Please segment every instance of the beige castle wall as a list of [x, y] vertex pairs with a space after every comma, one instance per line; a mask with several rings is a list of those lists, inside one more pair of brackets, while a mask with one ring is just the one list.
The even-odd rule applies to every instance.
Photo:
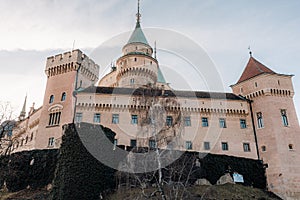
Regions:
[[[175, 102], [181, 107], [181, 110], [174, 112], [167, 109], [162, 115], [161, 120], [165, 121], [166, 115], [172, 115], [174, 120], [179, 112], [183, 116], [191, 116], [191, 126], [184, 126], [183, 118], [180, 122], [178, 126], [170, 131], [176, 131], [177, 134], [181, 134], [181, 144], [178, 144], [178, 149], [185, 150], [185, 141], [192, 141], [193, 145], [192, 150], [204, 152], [203, 142], [210, 142], [211, 150], [205, 152], [210, 152], [218, 154], [224, 154], [236, 156], [245, 157], [257, 159], [254, 137], [247, 102], [242, 100], [216, 100], [208, 99], [182, 98], [178, 97]], [[130, 140], [138, 138], [138, 146], [148, 146], [148, 142], [151, 132], [145, 127], [141, 125], [142, 118], [146, 116], [145, 109], [138, 109], [137, 105], [141, 105], [137, 101], [138, 97], [126, 95], [110, 95], [98, 94], [96, 95], [81, 93], [78, 97], [77, 111], [83, 115], [82, 121], [85, 122], [93, 123], [93, 118], [95, 113], [101, 113], [101, 125], [111, 129], [117, 134], [116, 137], [119, 145], [130, 146]], [[131, 124], [131, 114], [137, 114], [139, 118], [139, 125]], [[227, 128], [219, 128], [219, 118], [226, 118]], [[209, 127], [202, 127], [201, 122], [201, 117], [207, 117], [209, 121]], [[119, 124], [112, 124], [112, 114], [119, 114]], [[240, 129], [240, 119], [246, 119], [247, 123], [247, 129]], [[221, 148], [221, 142], [228, 142], [229, 150], [224, 152]], [[243, 147], [244, 142], [250, 144], [251, 152], [244, 152]], [[225, 110], [225, 113], [210, 111], [208, 109]], [[108, 107], [99, 106], [100, 104], [108, 105]], [[137, 106], [131, 110], [131, 105]], [[201, 108], [208, 110], [200, 112]], [[169, 135], [168, 131], [166, 131], [165, 135]], [[228, 114], [226, 111], [228, 108]]]

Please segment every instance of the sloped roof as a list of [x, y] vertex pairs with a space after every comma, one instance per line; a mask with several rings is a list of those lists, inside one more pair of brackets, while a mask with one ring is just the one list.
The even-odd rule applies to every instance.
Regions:
[[136, 25], [135, 29], [132, 34], [130, 38], [127, 43], [127, 44], [134, 43], [142, 43], [148, 45], [149, 45], [147, 40], [141, 28], [140, 23], [141, 22], [137, 22]]
[[159, 67], [158, 70], [157, 82], [162, 83], [166, 83], [166, 81], [161, 70], [160, 69]]
[[276, 74], [277, 73], [273, 71], [261, 63], [251, 56], [240, 78], [237, 83], [240, 83], [244, 81], [254, 77], [261, 74], [268, 73], [272, 74]]
[[240, 97], [232, 93], [213, 92], [199, 91], [191, 91], [169, 90], [165, 90], [157, 89], [137, 88], [138, 89], [133, 88], [129, 88], [109, 87], [98, 87], [92, 86], [78, 93], [101, 94], [113, 94], [126, 95], [147, 96], [155, 96], [176, 97], [197, 98], [219, 99], [240, 100], [245, 100]]

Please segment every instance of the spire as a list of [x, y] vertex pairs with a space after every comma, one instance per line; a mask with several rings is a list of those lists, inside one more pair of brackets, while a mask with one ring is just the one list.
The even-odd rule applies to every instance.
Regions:
[[248, 48], [250, 57], [252, 57], [252, 53], [250, 45]]
[[140, 11], [140, 0], [138, 0], [138, 11], [136, 15], [137, 17], [137, 26], [140, 25], [140, 20], [141, 16]]
[[27, 94], [26, 94], [23, 106], [22, 110], [19, 117], [19, 120], [24, 120], [26, 115], [26, 106], [27, 98]]

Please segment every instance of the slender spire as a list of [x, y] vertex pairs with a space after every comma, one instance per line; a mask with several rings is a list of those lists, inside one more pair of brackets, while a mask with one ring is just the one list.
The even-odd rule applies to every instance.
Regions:
[[26, 113], [26, 106], [27, 98], [27, 94], [26, 94], [23, 106], [22, 110], [20, 114], [19, 119], [21, 120], [25, 119]]
[[157, 54], [156, 41], [154, 43], [154, 57], [156, 60], [157, 56], [156, 54]]
[[250, 45], [248, 48], [250, 57], [252, 57], [252, 53]]
[[137, 17], [137, 26], [141, 25], [140, 24], [140, 20], [141, 16], [140, 11], [140, 0], [138, 0], [138, 11], [136, 15]]

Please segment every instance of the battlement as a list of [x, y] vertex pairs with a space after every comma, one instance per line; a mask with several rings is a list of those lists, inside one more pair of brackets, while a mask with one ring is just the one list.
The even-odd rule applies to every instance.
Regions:
[[[46, 73], [49, 77], [51, 71], [52, 71], [56, 72], [51, 74], [54, 75], [59, 72], [73, 70], [77, 70], [80, 65], [84, 68], [89, 70], [92, 73], [97, 76], [98, 76], [99, 70], [99, 65], [98, 65], [91, 59], [80, 50], [76, 48], [76, 50], [65, 52], [61, 54], [56, 54], [58, 55], [48, 57], [46, 63]], [[62, 69], [60, 68], [64, 69], [66, 70], [60, 70]]]

